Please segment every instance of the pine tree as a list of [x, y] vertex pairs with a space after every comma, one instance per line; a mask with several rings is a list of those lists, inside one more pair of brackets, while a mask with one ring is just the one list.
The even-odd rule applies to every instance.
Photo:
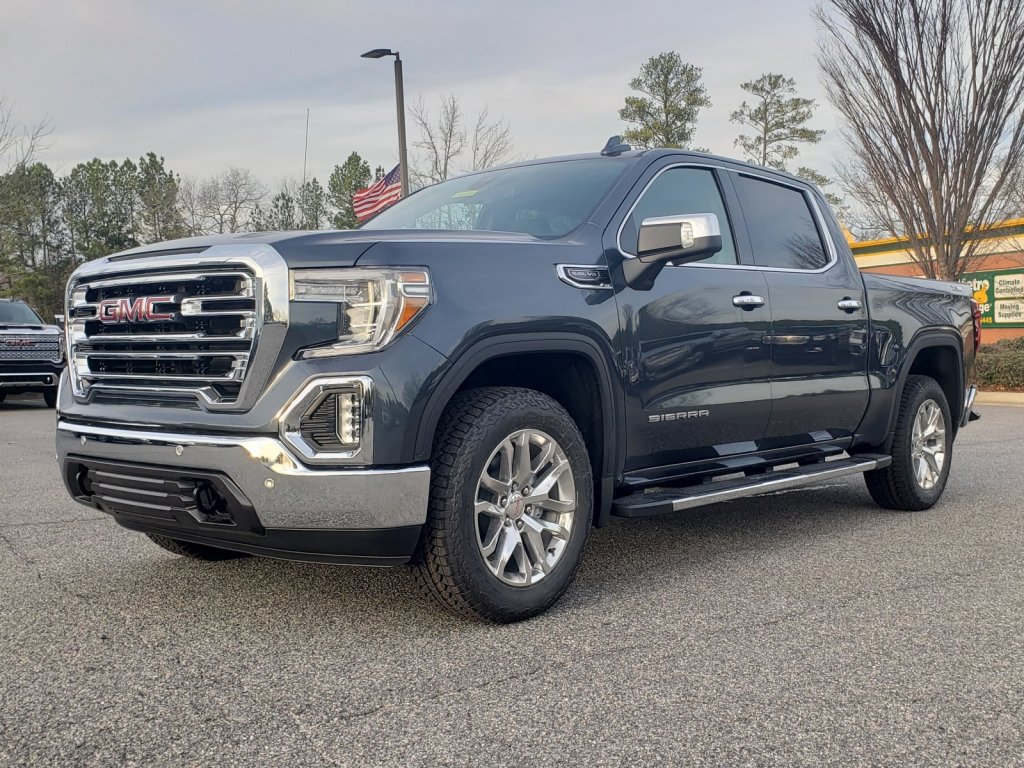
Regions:
[[644, 148], [661, 147], [688, 148], [693, 140], [699, 109], [711, 106], [711, 102], [701, 81], [702, 69], [683, 61], [677, 52], [666, 52], [650, 58], [642, 67], [639, 75], [630, 82], [630, 88], [644, 95], [626, 97], [624, 106], [619, 112], [619, 118], [635, 125], [624, 131], [624, 138], [632, 145]]
[[297, 210], [297, 228], [307, 230], [315, 230], [323, 228], [328, 222], [328, 213], [326, 192], [315, 177], [300, 186], [296, 200]]
[[335, 166], [328, 183], [327, 199], [331, 206], [336, 209], [330, 224], [337, 229], [352, 229], [359, 223], [352, 207], [352, 199], [355, 192], [370, 185], [371, 181], [371, 172], [369, 164], [356, 152], [352, 152], [343, 164]]
[[97, 158], [76, 165], [61, 182], [64, 222], [69, 232], [73, 253], [80, 259], [91, 260], [122, 250], [134, 247], [139, 244], [134, 227], [135, 211], [135, 166], [127, 160], [121, 165], [114, 161], [105, 162]]
[[138, 239], [146, 244], [184, 236], [185, 228], [177, 202], [179, 180], [176, 174], [166, 169], [164, 158], [150, 152], [140, 159], [137, 169], [138, 176], [136, 185], [139, 200]]
[[280, 190], [271, 200], [266, 209], [262, 204], [257, 204], [251, 216], [250, 225], [253, 231], [283, 231], [299, 229], [295, 198], [286, 190]]
[[826, 131], [807, 128], [806, 123], [813, 119], [815, 100], [797, 97], [795, 80], [779, 74], [762, 74], [757, 80], [741, 83], [742, 89], [756, 99], [750, 105], [745, 100], [739, 108], [731, 114], [730, 121], [753, 129], [753, 135], [740, 135], [734, 142], [743, 152], [748, 160], [757, 165], [785, 170], [789, 162], [799, 154], [799, 144], [817, 144]]

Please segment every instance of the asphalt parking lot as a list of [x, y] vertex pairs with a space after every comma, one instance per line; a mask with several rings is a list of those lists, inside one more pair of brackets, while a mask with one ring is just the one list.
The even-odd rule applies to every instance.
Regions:
[[592, 535], [579, 580], [556, 609], [534, 621], [503, 627], [475, 624], [447, 615], [421, 599], [404, 570], [353, 569], [252, 559], [206, 564], [181, 560], [64, 496], [52, 457], [53, 412], [29, 400], [0, 406], [0, 765], [535, 765], [1020, 765], [1024, 759], [1024, 534], [1024, 407], [988, 406], [957, 442], [949, 489], [939, 506], [925, 513], [890, 513], [874, 507], [860, 478], [714, 507], [676, 518], [616, 522]]

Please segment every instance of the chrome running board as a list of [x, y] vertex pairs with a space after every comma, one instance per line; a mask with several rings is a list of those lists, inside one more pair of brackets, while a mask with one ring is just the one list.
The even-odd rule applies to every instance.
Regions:
[[617, 499], [613, 502], [611, 514], [622, 517], [643, 517], [667, 514], [734, 499], [809, 485], [833, 478], [870, 471], [888, 466], [892, 460], [891, 456], [876, 454], [866, 454], [793, 468], [770, 471], [749, 477], [708, 482], [697, 486], [681, 488], [656, 488]]

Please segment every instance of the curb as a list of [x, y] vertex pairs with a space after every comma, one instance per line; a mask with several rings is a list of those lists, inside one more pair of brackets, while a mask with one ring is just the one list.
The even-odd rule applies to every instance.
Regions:
[[1024, 392], [979, 392], [976, 397], [975, 403], [985, 405], [1024, 405]]

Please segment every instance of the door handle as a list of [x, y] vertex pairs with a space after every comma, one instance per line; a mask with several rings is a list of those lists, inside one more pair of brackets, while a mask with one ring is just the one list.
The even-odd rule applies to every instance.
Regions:
[[837, 302], [837, 307], [838, 309], [851, 313], [862, 309], [862, 301], [848, 297], [845, 297]]
[[765, 305], [765, 301], [764, 297], [753, 295], [749, 293], [742, 293], [731, 298], [734, 306], [747, 310], [751, 310]]

